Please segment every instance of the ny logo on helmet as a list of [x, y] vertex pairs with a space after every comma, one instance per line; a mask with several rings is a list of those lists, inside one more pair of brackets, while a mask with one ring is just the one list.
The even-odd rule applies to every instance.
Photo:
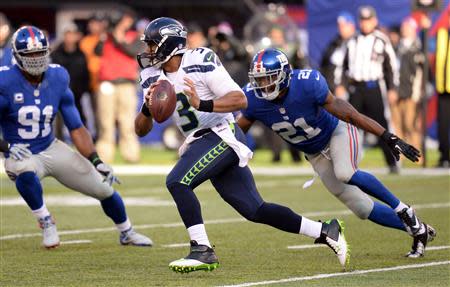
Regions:
[[167, 36], [175, 36], [182, 37], [186, 38], [188, 33], [179, 26], [174, 24], [170, 24], [172, 25], [165, 26], [161, 28], [160, 28], [159, 32], [162, 37]]
[[27, 49], [29, 50], [38, 49], [42, 49], [43, 47], [42, 42], [40, 42], [36, 35], [33, 39], [33, 37], [28, 37], [27, 40]]
[[281, 66], [285, 66], [283, 65], [288, 64], [288, 60], [285, 54], [283, 53], [280, 54], [276, 56], [279, 61], [281, 65]]

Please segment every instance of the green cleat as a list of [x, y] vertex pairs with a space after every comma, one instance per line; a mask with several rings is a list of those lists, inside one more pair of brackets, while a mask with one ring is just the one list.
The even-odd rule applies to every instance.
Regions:
[[190, 241], [191, 247], [189, 255], [187, 257], [174, 261], [169, 264], [169, 268], [175, 272], [182, 273], [186, 273], [203, 270], [206, 271], [212, 271], [220, 266], [219, 265], [218, 259], [213, 249], [205, 245], [200, 245], [195, 241]]

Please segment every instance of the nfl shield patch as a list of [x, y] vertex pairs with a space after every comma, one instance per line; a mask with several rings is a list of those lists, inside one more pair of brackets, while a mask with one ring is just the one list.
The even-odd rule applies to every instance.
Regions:
[[14, 96], [14, 103], [24, 103], [24, 98], [23, 93], [15, 93]]

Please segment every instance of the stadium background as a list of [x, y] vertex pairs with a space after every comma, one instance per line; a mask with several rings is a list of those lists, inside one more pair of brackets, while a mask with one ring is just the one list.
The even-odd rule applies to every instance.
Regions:
[[[128, 7], [137, 12], [137, 19], [153, 19], [162, 15], [169, 15], [186, 23], [194, 22], [202, 27], [204, 31], [209, 27], [225, 21], [229, 23], [236, 37], [245, 43], [256, 42], [254, 35], [249, 36], [249, 26], [255, 18], [262, 17], [270, 18], [267, 12], [271, 10], [277, 17], [270, 19], [276, 25], [280, 25], [296, 34], [293, 39], [298, 43], [308, 59], [311, 68], [318, 68], [324, 50], [337, 34], [336, 19], [339, 13], [345, 10], [357, 16], [357, 8], [363, 4], [369, 4], [374, 6], [378, 12], [380, 25], [387, 28], [398, 27], [406, 16], [411, 15], [418, 18], [420, 13], [413, 11], [413, 1], [407, 0], [385, 1], [372, 1], [354, 0], [332, 1], [321, 0], [311, 1], [275, 1], [276, 5], [270, 3], [274, 1], [255, 1], [251, 0], [239, 1], [234, 0], [214, 1], [179, 1], [175, 0], [165, 1], [92, 1], [29, 1], [20, 0], [12, 2], [0, 1], [0, 11], [7, 15], [13, 29], [27, 23], [35, 25], [48, 31], [50, 38], [54, 44], [61, 41], [64, 26], [66, 22], [71, 21], [75, 22], [82, 32], [86, 32], [86, 24], [93, 11], [110, 11], [115, 8]], [[442, 0], [439, 11], [430, 12], [433, 25], [428, 32], [430, 57], [432, 57], [435, 47], [434, 37], [438, 27], [446, 24], [443, 11], [447, 9], [449, 0]], [[430, 93], [427, 105], [427, 115], [426, 122], [429, 139], [436, 139], [437, 134], [436, 123], [436, 95]], [[153, 132], [139, 140], [145, 144], [161, 144], [163, 132], [172, 122], [168, 121], [162, 124], [157, 124]], [[94, 134], [92, 122], [92, 114], [88, 110], [88, 126]], [[432, 140], [427, 142], [429, 147], [436, 148], [436, 142]], [[250, 139], [253, 148], [260, 142], [255, 143]], [[85, 106], [90, 104], [84, 100]]]

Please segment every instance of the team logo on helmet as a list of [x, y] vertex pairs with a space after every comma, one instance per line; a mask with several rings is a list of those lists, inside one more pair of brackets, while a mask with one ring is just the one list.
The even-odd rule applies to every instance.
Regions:
[[187, 33], [183, 28], [179, 26], [174, 24], [170, 24], [170, 25], [160, 28], [159, 32], [162, 37], [167, 36], [175, 36], [187, 38]]

